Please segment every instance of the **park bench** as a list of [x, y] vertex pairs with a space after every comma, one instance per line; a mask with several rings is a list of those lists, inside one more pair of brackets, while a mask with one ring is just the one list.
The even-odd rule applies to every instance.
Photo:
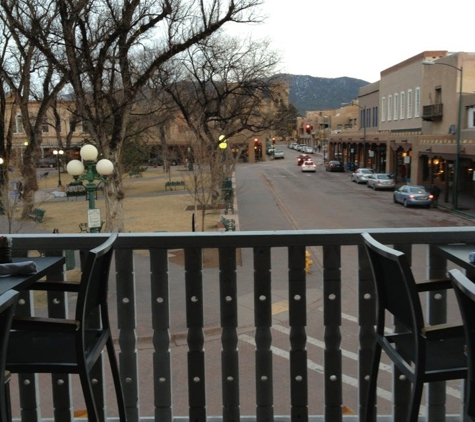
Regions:
[[[80, 233], [83, 232], [89, 233], [90, 231], [90, 230], [87, 223], [79, 223], [79, 227]], [[105, 221], [101, 221], [101, 224], [99, 228], [98, 228], [100, 233], [102, 229], [104, 224], [105, 224]]]
[[43, 179], [49, 176], [49, 172], [45, 172], [41, 174], [40, 177], [41, 178]]
[[221, 223], [223, 224], [225, 231], [235, 231], [236, 227], [236, 223], [235, 219], [228, 219], [224, 217], [221, 217], [220, 222]]
[[178, 186], [179, 187], [183, 187], [184, 190], [185, 188], [185, 182], [183, 181], [169, 181], [165, 183], [165, 190], [176, 190]]
[[45, 209], [37, 208], [35, 208], [31, 214], [28, 216], [31, 218], [36, 222], [39, 223], [43, 223], [44, 221], [44, 215], [46, 211]]
[[77, 183], [73, 182], [69, 184], [68, 184], [66, 188], [66, 195], [68, 199], [72, 197], [76, 198], [80, 196], [86, 196], [86, 190], [85, 186], [81, 183]]

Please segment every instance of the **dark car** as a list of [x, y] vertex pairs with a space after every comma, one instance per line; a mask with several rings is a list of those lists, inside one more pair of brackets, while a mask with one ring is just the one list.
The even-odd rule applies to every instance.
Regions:
[[344, 168], [343, 164], [339, 161], [329, 161], [326, 165], [326, 171], [335, 172], [344, 172]]
[[393, 198], [395, 203], [402, 203], [405, 207], [412, 206], [420, 206], [429, 208], [432, 204], [433, 199], [433, 195], [428, 191], [426, 187], [422, 186], [412, 185], [402, 185], [399, 189], [395, 190]]
[[302, 154], [297, 157], [297, 165], [300, 166], [301, 166], [303, 162], [307, 160], [311, 160], [311, 157], [307, 154]]
[[[149, 165], [163, 166], [164, 164], [164, 162], [163, 157], [159, 156], [157, 156], [155, 157], [150, 159], [148, 163], [149, 163]], [[180, 164], [180, 160], [176, 157], [169, 157], [169, 161], [171, 166], [176, 166], [176, 165]]]

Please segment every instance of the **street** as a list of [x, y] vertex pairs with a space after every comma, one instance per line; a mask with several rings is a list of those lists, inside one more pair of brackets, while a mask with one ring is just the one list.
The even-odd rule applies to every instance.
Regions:
[[264, 230], [354, 228], [375, 228], [471, 226], [474, 221], [441, 209], [426, 209], [421, 207], [405, 208], [401, 205], [393, 203], [393, 191], [374, 191], [363, 184], [358, 185], [350, 181], [350, 173], [326, 172], [321, 155], [312, 155], [317, 167], [316, 173], [302, 173], [295, 161], [300, 152], [285, 148], [285, 160], [260, 162], [256, 164], [241, 164], [237, 166], [236, 177], [240, 225], [241, 230]]
[[[321, 155], [314, 155], [313, 159], [318, 164], [316, 173], [303, 173], [295, 161], [300, 152], [285, 149], [285, 159], [237, 166], [236, 177], [240, 230], [288, 230], [362, 228], [393, 228], [435, 226], [471, 226], [473, 221], [445, 210], [420, 208], [405, 208], [401, 205], [393, 203], [393, 191], [374, 191], [363, 184], [359, 185], [350, 181], [350, 173], [326, 172]], [[345, 390], [343, 400], [346, 410], [349, 414], [358, 412], [357, 382], [358, 342], [357, 306], [358, 286], [354, 282], [357, 278], [357, 270], [342, 261], [342, 323], [341, 327]], [[309, 373], [323, 386], [322, 370], [324, 345], [323, 304], [322, 297], [321, 248], [309, 248], [313, 263], [310, 272], [307, 276], [308, 306], [307, 340]], [[287, 374], [281, 378], [285, 385], [288, 381], [287, 367], [288, 357], [287, 269], [285, 252], [275, 248], [272, 256], [273, 296], [273, 352], [275, 356], [276, 379], [280, 379], [278, 373]], [[389, 361], [383, 361], [378, 393], [380, 414], [389, 413], [392, 399], [390, 369]], [[448, 411], [456, 413], [459, 405], [460, 383], [454, 382], [448, 392]], [[310, 414], [322, 414], [323, 389], [314, 393], [315, 401], [309, 404]], [[246, 268], [252, 266], [252, 251], [244, 251], [242, 272], [246, 274]], [[280, 383], [276, 383], [276, 414], [281, 406], [285, 409], [287, 405], [279, 400]], [[253, 345], [252, 334], [242, 334], [239, 341]], [[424, 277], [424, 265], [413, 269], [416, 276]], [[244, 296], [252, 293], [252, 282], [249, 286], [243, 286]], [[356, 248], [348, 248], [350, 254], [356, 254]], [[421, 250], [420, 261], [424, 260], [424, 254]], [[281, 397], [286, 397], [284, 386]], [[252, 318], [249, 311], [245, 317]], [[245, 320], [240, 326], [246, 326]]]

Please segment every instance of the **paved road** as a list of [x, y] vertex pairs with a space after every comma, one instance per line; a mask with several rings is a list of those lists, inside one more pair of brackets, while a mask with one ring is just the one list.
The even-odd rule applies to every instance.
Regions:
[[[325, 171], [321, 156], [317, 155], [314, 159], [318, 166], [316, 173], [302, 173], [296, 162], [297, 152], [285, 149], [286, 159], [238, 166], [236, 176], [240, 230], [261, 230], [375, 228], [465, 226], [473, 226], [473, 220], [441, 209], [407, 208], [393, 203], [391, 191], [376, 191], [352, 182], [348, 173], [331, 173]], [[349, 284], [357, 278], [356, 269], [347, 267], [343, 261], [342, 266], [343, 291], [342, 304], [343, 313], [342, 334], [343, 363], [345, 374], [344, 383], [347, 387], [344, 394], [344, 404], [348, 406], [350, 412], [357, 409], [356, 389], [358, 374], [357, 370], [358, 330], [357, 319], [357, 286]], [[309, 370], [316, 385], [323, 385], [322, 369], [323, 361], [323, 337], [324, 329], [322, 321], [323, 312], [321, 296], [321, 248], [309, 248], [314, 264], [307, 280], [311, 295], [308, 312], [308, 338]], [[277, 294], [273, 298], [273, 303], [277, 303], [274, 315], [273, 336], [274, 352], [277, 362], [287, 365], [288, 338], [286, 340], [286, 291], [276, 286]], [[272, 265], [273, 285], [284, 286], [286, 282], [286, 257], [283, 251], [275, 250], [273, 254]], [[386, 364], [383, 368], [379, 393], [380, 412], [388, 412], [392, 397], [389, 371], [390, 367]], [[319, 414], [322, 410], [322, 396], [319, 391], [310, 407]], [[252, 265], [252, 256], [244, 253], [244, 266]], [[449, 392], [449, 396], [458, 397], [459, 392], [457, 384]], [[457, 412], [459, 400], [455, 399], [451, 411]], [[252, 338], [241, 336], [240, 340], [252, 343]]]

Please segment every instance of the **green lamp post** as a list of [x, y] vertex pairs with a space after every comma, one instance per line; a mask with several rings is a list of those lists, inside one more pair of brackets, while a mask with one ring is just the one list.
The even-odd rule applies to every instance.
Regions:
[[88, 217], [88, 222], [89, 232], [94, 233], [98, 233], [102, 224], [100, 214], [100, 210], [95, 208], [95, 193], [97, 186], [94, 182], [97, 181], [106, 183], [108, 175], [113, 174], [114, 168], [113, 164], [110, 160], [102, 159], [96, 162], [98, 154], [97, 148], [89, 144], [83, 146], [79, 152], [83, 161], [77, 160], [71, 160], [67, 166], [67, 172], [74, 177], [77, 182], [82, 181], [87, 181], [85, 187], [89, 202]]

